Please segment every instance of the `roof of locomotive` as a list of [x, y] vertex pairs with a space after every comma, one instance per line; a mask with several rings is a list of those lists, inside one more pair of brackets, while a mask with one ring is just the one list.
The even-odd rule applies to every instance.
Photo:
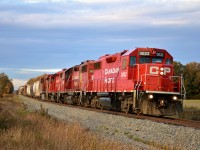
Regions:
[[123, 51], [113, 54], [107, 54], [100, 57], [98, 58], [101, 59], [106, 58], [117, 55], [125, 55], [123, 54], [128, 52], [128, 50], [123, 50]]
[[138, 48], [131, 50], [128, 51], [121, 56], [127, 56], [134, 52], [138, 52], [142, 50], [143, 51], [151, 51], [155, 50], [161, 52], [163, 52], [171, 57], [172, 57], [165, 49], [155, 48], [150, 48], [146, 47], [148, 48]]

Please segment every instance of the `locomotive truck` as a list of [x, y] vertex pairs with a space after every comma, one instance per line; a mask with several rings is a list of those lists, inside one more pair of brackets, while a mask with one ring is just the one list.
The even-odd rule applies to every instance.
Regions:
[[175, 115], [181, 113], [183, 110], [183, 106], [182, 101], [185, 96], [185, 91], [183, 77], [174, 75], [173, 58], [166, 50], [157, 48], [137, 48], [133, 50], [124, 50], [118, 53], [101, 56], [98, 60], [89, 60], [85, 61], [80, 64], [67, 69], [64, 69], [54, 74], [49, 74], [40, 79], [40, 86], [36, 86], [40, 89], [40, 99], [47, 99], [53, 101], [76, 105], [87, 106], [104, 109], [109, 109], [117, 111], [134, 112], [139, 114], [160, 115]]

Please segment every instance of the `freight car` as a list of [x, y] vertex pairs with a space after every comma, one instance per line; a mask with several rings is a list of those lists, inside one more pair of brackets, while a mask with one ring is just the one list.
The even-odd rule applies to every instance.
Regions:
[[21, 95], [23, 95], [24, 91], [24, 86], [20, 86], [18, 90], [18, 94]]
[[26, 87], [28, 88], [26, 88], [27, 94], [26, 92], [27, 96], [32, 97], [34, 96], [33, 87], [33, 85], [29, 84], [28, 83]]
[[155, 48], [137, 48], [133, 50], [125, 50], [121, 52], [109, 55], [109, 54], [102, 56], [97, 60], [88, 60], [68, 69], [64, 69], [61, 71], [51, 75], [47, 75], [40, 83], [47, 90], [42, 93], [46, 99], [52, 100], [52, 101], [78, 105], [87, 106], [104, 109], [109, 109], [117, 111], [131, 112], [154, 115], [173, 115], [181, 113], [183, 110], [183, 106], [182, 101], [185, 95], [185, 90], [183, 82], [183, 76], [174, 76], [173, 58], [166, 50]]

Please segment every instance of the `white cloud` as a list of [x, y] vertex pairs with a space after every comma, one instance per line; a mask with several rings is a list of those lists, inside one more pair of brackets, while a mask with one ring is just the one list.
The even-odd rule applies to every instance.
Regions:
[[20, 71], [27, 72], [35, 72], [48, 73], [54, 73], [59, 71], [62, 69], [20, 69]]
[[75, 1], [83, 3], [94, 3], [92, 4], [101, 3], [120, 3], [129, 2], [132, 0], [122, 0], [124, 1], [120, 0], [75, 0]]
[[67, 0], [22, 0], [23, 2], [28, 3], [38, 3], [51, 2], [65, 2]]
[[[150, 25], [154, 26], [167, 25], [199, 25], [200, 23], [196, 18], [200, 18], [200, 1], [194, 0], [178, 0], [180, 1], [172, 0], [168, 1], [164, 0], [158, 0], [152, 1], [148, 0], [144, 1], [132, 0], [127, 0], [123, 1], [119, 0], [77, 0], [73, 1], [65, 0], [23, 0], [30, 3], [49, 2], [59, 2], [57, 3], [65, 2], [67, 5], [58, 5], [56, 4], [52, 6], [41, 4], [40, 7], [44, 8], [44, 12], [36, 13], [22, 13], [14, 10], [0, 11], [0, 22], [10, 24], [16, 24], [26, 26], [44, 28], [50, 28], [74, 26], [90, 26], [94, 25], [96, 26], [115, 25], [119, 24], [138, 25], [143, 25], [147, 26]], [[31, 9], [35, 8], [30, 7]]]
[[42, 0], [22, 0], [26, 3], [35, 3], [44, 2]]
[[126, 1], [131, 1], [129, 0], [122, 0], [124, 1], [118, 0], [72, 0], [74, 1], [68, 0], [22, 0], [23, 2], [28, 3], [42, 3], [46, 2], [44, 3], [51, 2], [62, 3], [63, 2], [67, 3], [68, 2], [74, 2], [72, 1], [76, 2], [85, 3], [91, 3], [89, 4], [95, 3], [93, 4], [98, 3], [118, 3], [116, 2], [124, 3]]
[[169, 25], [181, 25], [189, 23], [185, 20], [176, 19], [178, 20], [174, 19], [175, 20], [168, 20], [162, 19], [164, 20], [161, 19], [159, 20], [152, 21], [152, 24], [157, 25], [166, 25], [164, 26]]
[[16, 69], [15, 73], [23, 75], [29, 75], [27, 76], [32, 75], [36, 76], [46, 73], [47, 74], [51, 73], [55, 73], [62, 70], [63, 69]]
[[15, 91], [16, 90], [21, 86], [25, 85], [27, 82], [27, 80], [17, 79], [12, 79], [14, 87]]

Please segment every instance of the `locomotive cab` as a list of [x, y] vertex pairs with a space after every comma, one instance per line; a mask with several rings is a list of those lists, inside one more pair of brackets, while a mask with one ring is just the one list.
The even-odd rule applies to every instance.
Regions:
[[148, 48], [137, 48], [130, 57], [130, 61], [129, 78], [133, 77], [132, 78], [134, 83], [134, 91], [133, 106], [133, 110], [140, 110], [140, 112], [144, 114], [165, 115], [173, 115], [178, 114], [182, 112], [182, 99], [184, 94], [183, 86], [182, 77], [178, 76], [173, 76], [174, 72], [173, 64], [173, 58], [167, 51], [162, 49]]

